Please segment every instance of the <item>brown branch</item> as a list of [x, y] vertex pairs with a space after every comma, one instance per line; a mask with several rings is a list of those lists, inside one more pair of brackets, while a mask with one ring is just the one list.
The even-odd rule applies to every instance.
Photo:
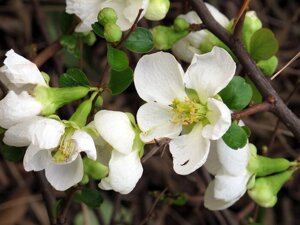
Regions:
[[199, 31], [207, 28], [206, 27], [204, 24], [190, 24], [189, 28], [188, 29], [190, 32], [194, 32]]
[[166, 145], [168, 145], [170, 141], [170, 139], [169, 138], [165, 138], [163, 139], [154, 143], [156, 143], [155, 147], [154, 147], [145, 155], [144, 156], [141, 161], [143, 163], [144, 163], [156, 154], [160, 149], [164, 149]]
[[246, 11], [248, 10], [249, 6], [251, 0], [244, 0], [242, 5], [239, 11], [239, 13], [237, 17], [234, 22], [234, 32], [233, 36], [236, 38], [240, 38], [240, 34], [241, 34], [244, 22]]
[[270, 111], [274, 108], [274, 103], [275, 103], [273, 98], [271, 97], [269, 97], [267, 101], [261, 102], [263, 103], [253, 105], [239, 112], [235, 112], [231, 114], [232, 119], [239, 120], [241, 119], [257, 113], [259, 112]]
[[42, 66], [45, 62], [55, 55], [62, 47], [59, 42], [60, 41], [55, 41], [46, 48], [33, 59], [32, 62], [36, 64], [38, 68], [39, 67]]
[[272, 86], [267, 78], [265, 78], [261, 71], [256, 65], [254, 61], [247, 52], [243, 45], [241, 41], [232, 36], [229, 32], [216, 21], [207, 8], [202, 0], [189, 0], [194, 9], [198, 14], [208, 30], [209, 30], [214, 34], [228, 46], [233, 52], [239, 60], [249, 77], [251, 79], [266, 100], [270, 96], [274, 97], [275, 103], [273, 111], [281, 120], [293, 133], [297, 139], [300, 139], [300, 121], [294, 113], [290, 110], [279, 96]]

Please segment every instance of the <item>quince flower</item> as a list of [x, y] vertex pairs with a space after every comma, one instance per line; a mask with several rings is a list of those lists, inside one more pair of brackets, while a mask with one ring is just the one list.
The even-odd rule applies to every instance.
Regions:
[[83, 168], [83, 163], [79, 152], [85, 152], [89, 158], [96, 160], [96, 149], [92, 137], [84, 131], [73, 128], [70, 124], [61, 122], [56, 120], [37, 116], [29, 120], [17, 124], [9, 128], [6, 132], [3, 140], [5, 144], [18, 147], [29, 146], [26, 151], [23, 162], [24, 168], [27, 171], [36, 171], [45, 170], [45, 175], [50, 184], [57, 190], [62, 191], [66, 190], [81, 181], [84, 175]]
[[107, 7], [112, 8], [116, 11], [118, 17], [117, 24], [121, 29], [123, 31], [128, 30], [133, 24], [137, 16], [140, 9], [144, 9], [141, 15], [141, 19], [145, 14], [150, 0], [88, 0], [90, 1], [82, 0], [66, 0], [66, 12], [71, 14], [75, 14], [81, 19], [81, 23], [75, 28], [76, 32], [87, 32], [92, 30], [91, 25], [97, 21], [97, 17], [100, 10]]
[[146, 142], [165, 137], [171, 138], [170, 147], [170, 151], [173, 157], [173, 166], [176, 173], [184, 175], [188, 174], [194, 171], [204, 164], [208, 156], [210, 145], [210, 140], [216, 140], [222, 137], [229, 127], [231, 123], [231, 116], [230, 111], [217, 95], [222, 89], [226, 87], [234, 75], [236, 66], [230, 55], [222, 48], [215, 47], [212, 51], [206, 54], [200, 55], [195, 54], [191, 64], [185, 73], [180, 65], [172, 55], [168, 53], [160, 52], [149, 55], [143, 56], [137, 64], [134, 74], [134, 81], [136, 89], [140, 97], [147, 102], [141, 106], [137, 113], [137, 122], [142, 132], [140, 136], [143, 141]]
[[102, 110], [95, 115], [94, 124], [93, 124], [101, 136], [95, 141], [98, 146], [98, 158], [104, 164], [109, 166], [109, 176], [101, 180], [99, 187], [104, 190], [113, 190], [122, 194], [127, 194], [132, 191], [141, 177], [143, 172], [143, 168], [141, 163], [139, 154], [143, 149], [143, 144], [136, 133], [135, 123], [131, 120], [130, 120], [127, 114], [121, 112]]
[[43, 108], [42, 104], [38, 102], [35, 98], [31, 96], [28, 92], [34, 85], [46, 86], [45, 80], [36, 66], [36, 65], [23, 57], [17, 54], [12, 50], [11, 50], [6, 53], [7, 58], [4, 61], [4, 65], [0, 69], [0, 80], [9, 90], [9, 91], [5, 98], [0, 101], [0, 127], [8, 128], [18, 122], [31, 117], [39, 114]]
[[[209, 36], [209, 31], [205, 30], [201, 30], [196, 32], [192, 32], [185, 37], [180, 40], [173, 45], [172, 50], [175, 56], [187, 62], [191, 62], [193, 57], [194, 53], [198, 54], [202, 53], [199, 48], [200, 44], [206, 41]], [[206, 6], [210, 12], [216, 20], [219, 23], [224, 27], [228, 26], [230, 21], [220, 12], [213, 6], [207, 3], [205, 3]], [[191, 11], [184, 15], [179, 15], [178, 17], [184, 19], [191, 24], [201, 24], [202, 22], [200, 18], [196, 12], [195, 11]]]
[[248, 185], [250, 178], [254, 174], [247, 170], [248, 163], [250, 159], [250, 144], [246, 144], [242, 149], [234, 150], [227, 146], [222, 139], [216, 141], [212, 142], [210, 152], [205, 166], [209, 172], [215, 176], [215, 180], [211, 181], [206, 190], [204, 199], [204, 203], [205, 207], [211, 210], [221, 210], [229, 207], [237, 201], [244, 195], [247, 190]]

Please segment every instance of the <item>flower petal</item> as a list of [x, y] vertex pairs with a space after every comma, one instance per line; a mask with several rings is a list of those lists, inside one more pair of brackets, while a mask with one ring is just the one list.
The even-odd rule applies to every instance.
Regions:
[[60, 139], [64, 132], [65, 128], [64, 124], [56, 120], [43, 117], [38, 117], [38, 116], [31, 119], [27, 120], [9, 128], [5, 133], [4, 142], [9, 145], [21, 147], [19, 146], [25, 146], [31, 143], [41, 148], [46, 149], [51, 149], [57, 147], [59, 143]]
[[202, 137], [201, 133], [202, 129], [201, 125], [196, 125], [190, 133], [188, 134], [177, 137], [172, 140], [169, 145], [170, 151], [173, 157], [173, 167], [176, 173], [183, 175], [189, 174], [193, 172], [204, 164], [208, 156], [210, 144], [210, 141]]
[[220, 199], [226, 201], [231, 201], [235, 199], [239, 198], [246, 192], [247, 188], [247, 183], [249, 179], [248, 172], [244, 170], [244, 173], [239, 175], [240, 176], [234, 176], [228, 175], [226, 171], [219, 171], [217, 175], [215, 177], [215, 185], [214, 194], [215, 198]]
[[228, 174], [236, 176], [244, 173], [247, 169], [247, 167], [250, 155], [249, 145], [247, 143], [243, 148], [236, 150], [234, 150], [227, 146], [221, 138], [217, 142], [217, 150], [218, 158], [223, 168]]
[[42, 105], [26, 92], [24, 91], [17, 95], [14, 91], [9, 91], [5, 98], [0, 101], [0, 127], [6, 128], [7, 129], [12, 126], [18, 123], [35, 116], [39, 114], [41, 111], [43, 107]]
[[201, 53], [199, 49], [195, 47], [192, 44], [188, 35], [187, 37], [183, 38], [177, 42], [172, 46], [172, 52], [173, 52], [175, 56], [184, 61], [190, 63], [192, 60], [195, 53], [198, 54], [200, 54]]
[[127, 155], [122, 154], [117, 151], [113, 151], [109, 164], [109, 176], [101, 181], [99, 185], [100, 189], [109, 190], [113, 189], [113, 190], [122, 194], [127, 194], [133, 190], [141, 176], [142, 176], [143, 170], [141, 162], [137, 151], [134, 151]]
[[227, 17], [223, 14], [216, 8], [212, 5], [208, 3], [205, 3], [206, 6], [216, 21], [222, 26], [226, 28], [229, 24], [230, 22]]
[[222, 210], [227, 208], [234, 204], [239, 198], [230, 200], [231, 201], [227, 201], [215, 198], [214, 194], [215, 186], [215, 180], [211, 181], [213, 182], [210, 182], [205, 192], [204, 199], [204, 206], [209, 209], [212, 210]]
[[186, 97], [185, 90], [183, 82], [183, 70], [181, 66], [171, 54], [162, 52], [158, 52], [153, 54], [143, 56], [139, 61], [136, 67], [134, 74], [134, 81], [136, 89], [140, 97], [144, 100], [148, 102], [157, 102], [166, 105], [170, 105], [175, 98], [182, 100]]
[[204, 165], [208, 172], [214, 175], [216, 175], [220, 168], [222, 168], [222, 165], [219, 159], [218, 151], [217, 147], [218, 149], [217, 141], [211, 141], [209, 153], [207, 160]]
[[31, 144], [27, 149], [24, 156], [23, 163], [23, 164], [25, 171], [39, 171], [44, 169], [47, 162], [48, 154], [49, 154], [47, 150], [41, 148], [35, 145]]
[[12, 85], [11, 87], [19, 88], [24, 87], [29, 84], [33, 84], [46, 85], [45, 81], [43, 77], [35, 64], [16, 53], [12, 50], [11, 50], [6, 53], [6, 58], [4, 61], [4, 66], [0, 68], [0, 79], [2, 82], [2, 77], [6, 77], [4, 79], [4, 83], [8, 83], [7, 80]]
[[86, 153], [88, 157], [94, 160], [98, 159], [97, 158], [97, 153], [95, 145], [93, 140], [91, 136], [87, 133], [83, 131], [78, 130], [73, 134], [72, 139], [75, 141], [76, 145], [76, 150], [77, 148], [78, 152], [82, 152], [82, 151]]
[[124, 154], [129, 154], [132, 150], [135, 134], [132, 127], [131, 123], [128, 117], [125, 113], [121, 112], [105, 110], [101, 110], [96, 114], [94, 119], [96, 128], [103, 139], [111, 145], [115, 149], [120, 152]]
[[75, 160], [68, 164], [59, 164], [49, 161], [46, 165], [45, 171], [45, 175], [50, 184], [57, 190], [62, 191], [64, 191], [76, 184], [80, 182], [83, 177], [83, 164], [82, 159], [80, 155], [78, 155], [78, 156]]
[[201, 101], [206, 102], [207, 97], [212, 97], [214, 96], [223, 89], [224, 89], [234, 76], [236, 65], [234, 61], [227, 51], [223, 49], [218, 47], [214, 47], [211, 52], [205, 54], [199, 55], [195, 54], [191, 64], [188, 69], [184, 78], [187, 87], [195, 90], [198, 94]]
[[173, 114], [170, 107], [168, 106], [161, 105], [157, 103], [146, 103], [140, 107], [137, 113], [137, 121], [140, 128], [142, 132], [140, 136], [143, 141], [147, 142], [165, 137], [171, 138], [175, 137], [179, 135], [182, 129], [182, 125], [173, 123], [171, 121]]
[[207, 117], [210, 123], [208, 125], [204, 126], [203, 131], [202, 133], [203, 137], [213, 140], [216, 140], [221, 138], [226, 132], [229, 128], [231, 124], [231, 115], [230, 111], [226, 105], [222, 102], [218, 100], [212, 98], [208, 98], [207, 101], [208, 110]]

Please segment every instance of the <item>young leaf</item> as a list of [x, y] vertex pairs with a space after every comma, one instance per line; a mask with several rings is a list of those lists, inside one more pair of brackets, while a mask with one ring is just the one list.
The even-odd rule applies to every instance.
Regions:
[[95, 34], [96, 34], [102, 38], [104, 38], [104, 27], [98, 22], [94, 22], [96, 23], [92, 24], [92, 28]]
[[131, 68], [129, 66], [128, 68], [122, 71], [119, 71], [111, 70], [111, 75], [110, 80], [108, 86], [111, 90], [112, 91], [112, 95], [117, 95], [121, 93], [129, 87], [133, 80], [133, 72]]
[[5, 146], [2, 146], [1, 154], [2, 154], [5, 160], [15, 162], [20, 161], [23, 157], [25, 152], [23, 148], [22, 148], [11, 146], [3, 145]]
[[249, 104], [252, 97], [252, 91], [251, 86], [247, 83], [246, 83], [245, 79], [239, 76], [235, 76], [230, 82], [225, 89], [223, 89], [220, 93], [220, 95], [225, 104], [231, 109], [234, 110], [240, 110], [244, 108]]
[[231, 148], [236, 150], [245, 146], [247, 142], [248, 137], [247, 134], [244, 129], [237, 124], [236, 123], [232, 123], [230, 127], [227, 131], [222, 137], [224, 142]]
[[252, 97], [251, 102], [255, 103], [257, 104], [262, 102], [263, 100], [262, 96], [258, 90], [253, 82], [246, 76], [245, 79], [250, 86], [251, 86], [252, 92]]
[[59, 79], [59, 83], [61, 87], [67, 87], [84, 86], [89, 86], [89, 82], [84, 72], [83, 73], [80, 69], [74, 68], [70, 68], [72, 69], [68, 69], [66, 73], [62, 74]]
[[113, 70], [118, 71], [122, 71], [126, 69], [129, 65], [129, 61], [127, 56], [126, 53], [120, 50], [114, 48], [109, 45], [108, 44], [107, 57], [108, 63], [111, 67]]
[[127, 40], [124, 42], [124, 46], [129, 50], [133, 52], [140, 53], [146, 53], [152, 50], [153, 46], [154, 46], [153, 41], [153, 37], [150, 31], [144, 28], [138, 27], [135, 31], [131, 33]]
[[78, 193], [75, 198], [80, 201], [84, 203], [88, 206], [92, 208], [95, 208], [100, 207], [103, 201], [103, 199], [99, 191], [95, 189], [84, 188], [80, 194]]
[[273, 33], [270, 29], [264, 28], [262, 28], [255, 32], [252, 37], [250, 43], [250, 55], [254, 58], [257, 63], [261, 60], [266, 60], [273, 56], [277, 53], [278, 49], [278, 42]]

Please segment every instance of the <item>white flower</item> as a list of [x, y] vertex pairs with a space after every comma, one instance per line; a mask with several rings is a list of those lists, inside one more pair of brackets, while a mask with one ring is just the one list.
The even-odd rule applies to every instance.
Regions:
[[[109, 175], [100, 181], [99, 187], [104, 190], [113, 190], [122, 194], [127, 194], [133, 190], [143, 173], [143, 168], [139, 156], [140, 146], [135, 144], [136, 134], [128, 117], [125, 113], [105, 110], [102, 110], [95, 115], [94, 125], [105, 142], [98, 149], [99, 154], [98, 159], [109, 167]], [[101, 141], [97, 143], [101, 145]]]
[[23, 162], [24, 167], [26, 171], [36, 171], [45, 170], [45, 174], [48, 181], [56, 190], [63, 191], [80, 182], [83, 177], [83, 163], [79, 152], [85, 152], [89, 158], [96, 160], [96, 149], [92, 137], [84, 131], [77, 130], [56, 120], [37, 116], [29, 120], [19, 123], [16, 125], [9, 128], [6, 132], [3, 140], [5, 144], [18, 147], [25, 146], [29, 146], [26, 151]]
[[221, 210], [229, 207], [237, 201], [243, 196], [247, 189], [247, 185], [252, 174], [247, 170], [247, 166], [250, 159], [250, 148], [248, 143], [242, 148], [237, 150], [233, 150], [224, 143], [222, 139], [219, 140], [212, 142], [210, 152], [205, 166], [209, 172], [215, 176], [215, 180], [211, 181], [206, 190], [204, 199], [204, 203], [205, 207], [211, 210]]
[[40, 103], [28, 93], [32, 88], [36, 85], [46, 86], [44, 79], [36, 65], [23, 57], [17, 54], [12, 50], [11, 50], [6, 53], [7, 58], [5, 59], [4, 64], [0, 69], [0, 81], [4, 83], [8, 87], [9, 91], [5, 98], [0, 101], [0, 127], [7, 128], [19, 122], [37, 115], [40, 113], [43, 107], [41, 103]]
[[90, 1], [82, 0], [66, 0], [66, 12], [71, 14], [75, 14], [81, 19], [81, 23], [76, 27], [76, 32], [87, 32], [92, 30], [91, 25], [97, 21], [97, 17], [100, 10], [106, 7], [112, 8], [116, 11], [118, 18], [117, 23], [120, 27], [122, 31], [128, 30], [133, 24], [137, 16], [140, 9], [144, 9], [142, 13], [140, 18], [142, 18], [145, 13], [149, 3], [149, 0], [88, 0]]
[[231, 123], [231, 118], [230, 111], [225, 104], [216, 98], [217, 93], [227, 86], [234, 75], [236, 66], [230, 55], [223, 49], [216, 47], [209, 53], [198, 56], [196, 53], [191, 64], [185, 74], [180, 65], [172, 55], [168, 53], [160, 52], [149, 55], [143, 56], [137, 64], [134, 74], [134, 81], [136, 89], [140, 97], [148, 103], [141, 106], [137, 114], [137, 121], [139, 126], [142, 131], [141, 138], [144, 142], [148, 142], [152, 140], [166, 137], [174, 139], [170, 142], [170, 148], [173, 158], [173, 163], [175, 172], [183, 175], [191, 173], [205, 163], [209, 150], [210, 140], [216, 140], [222, 137], [229, 127]]
[[[201, 30], [196, 32], [192, 32], [184, 38], [175, 43], [172, 48], [172, 53], [173, 51], [174, 55], [183, 60], [187, 62], [191, 62], [193, 57], [194, 53], [201, 54], [201, 52], [199, 48], [200, 44], [204, 42], [208, 38], [209, 34], [209, 31], [205, 30]], [[225, 16], [220, 12], [213, 6], [207, 3], [205, 3], [206, 6], [210, 12], [219, 24], [226, 28], [229, 24], [229, 19]], [[202, 22], [198, 15], [195, 11], [191, 11], [184, 15], [180, 15], [177, 17], [185, 19], [188, 22], [192, 24], [201, 24]]]

